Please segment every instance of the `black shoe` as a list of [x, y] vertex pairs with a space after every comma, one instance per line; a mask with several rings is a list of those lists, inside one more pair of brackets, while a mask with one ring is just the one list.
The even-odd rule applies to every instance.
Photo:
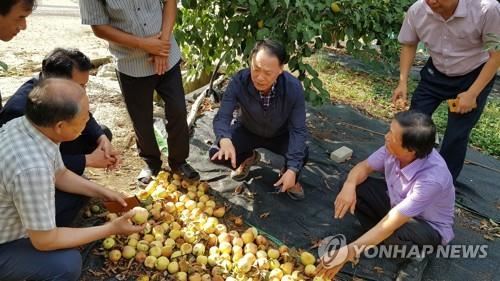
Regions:
[[182, 163], [184, 164], [176, 165], [171, 165], [170, 167], [172, 171], [173, 172], [178, 174], [191, 181], [196, 181], [200, 180], [200, 176], [198, 172], [187, 163]]
[[426, 257], [413, 258], [409, 258], [400, 268], [397, 274], [396, 281], [418, 281], [422, 280], [423, 273], [429, 261], [429, 257], [425, 256]]

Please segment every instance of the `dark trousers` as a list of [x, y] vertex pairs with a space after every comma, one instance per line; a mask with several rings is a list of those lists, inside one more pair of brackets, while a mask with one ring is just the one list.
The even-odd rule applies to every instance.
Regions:
[[0, 244], [0, 280], [5, 281], [35, 280], [39, 281], [43, 280], [60, 281], [74, 281], [78, 280], [81, 273], [82, 259], [80, 253], [77, 249], [70, 249], [51, 251], [38, 251], [32, 245], [29, 239], [25, 238], [2, 244]]
[[[69, 193], [56, 189], [55, 195], [56, 213], [56, 225], [59, 227], [66, 227], [71, 226], [76, 217], [82, 208], [88, 203], [89, 199], [88, 197], [81, 195]], [[77, 155], [88, 154], [92, 152], [96, 149], [97, 145], [94, 139], [90, 140], [87, 136], [81, 136], [73, 141], [61, 144], [60, 149], [64, 159], [64, 155], [70, 155], [75, 154]], [[109, 128], [102, 125], [103, 132], [111, 142], [112, 139], [112, 134]], [[69, 169], [82, 176], [83, 171], [76, 171], [70, 168], [72, 166], [65, 163]]]
[[[277, 154], [285, 156], [285, 169], [287, 166], [287, 161], [286, 154], [288, 150], [289, 139], [289, 135], [285, 134], [272, 138], [265, 138], [255, 135], [242, 126], [235, 126], [232, 131], [231, 138], [236, 151], [236, 165], [239, 166], [244, 160], [253, 155], [253, 150], [259, 148], [265, 148]], [[218, 152], [219, 148], [217, 144], [214, 144], [209, 151], [210, 160], [214, 154]], [[231, 162], [224, 160], [215, 160], [214, 163], [220, 164], [231, 167]], [[306, 146], [304, 159], [302, 168], [307, 163], [308, 157], [308, 147]], [[296, 178], [299, 179], [299, 172]]]
[[[474, 82], [478, 76], [483, 66], [479, 67], [466, 75], [454, 77], [447, 76], [436, 69], [433, 64], [430, 58], [426, 64], [420, 72], [421, 80], [414, 92], [412, 97], [410, 109], [417, 110], [429, 115], [432, 115], [438, 106], [445, 100], [456, 98], [457, 95], [467, 90]], [[495, 78], [493, 78], [487, 85], [480, 94], [477, 99], [477, 108], [466, 114], [461, 114], [448, 112], [448, 117], [446, 130], [442, 142], [440, 153], [446, 162], [455, 182], [463, 167], [470, 133], [480, 117], [486, 104], [488, 96], [492, 89]]]
[[171, 167], [185, 163], [189, 153], [189, 132], [186, 119], [187, 115], [184, 90], [183, 87], [180, 65], [179, 63], [162, 76], [154, 75], [146, 77], [133, 77], [117, 72], [117, 76], [127, 109], [132, 121], [136, 136], [136, 139], [139, 155], [153, 171], [157, 171], [162, 167], [161, 154], [154, 135], [153, 122], [153, 93], [155, 89], [165, 103], [165, 117], [167, 121], [166, 128], [168, 135], [167, 143], [169, 148], [169, 153], [168, 160]]
[[[390, 201], [387, 191], [387, 186], [385, 180], [372, 178], [370, 177], [356, 189], [357, 200], [355, 214], [364, 230], [367, 231], [376, 225], [391, 210]], [[384, 244], [397, 245], [420, 245], [430, 245], [435, 246], [441, 244], [441, 237], [439, 233], [424, 221], [417, 219], [411, 218], [407, 223], [402, 226], [383, 242]]]

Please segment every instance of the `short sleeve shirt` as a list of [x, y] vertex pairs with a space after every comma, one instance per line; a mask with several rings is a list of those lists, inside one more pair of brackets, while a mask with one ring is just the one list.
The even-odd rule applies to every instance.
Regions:
[[403, 44], [416, 44], [421, 41], [428, 51], [436, 68], [441, 72], [449, 76], [458, 76], [467, 74], [487, 61], [490, 53], [485, 49], [485, 43], [488, 39], [488, 34], [494, 34], [500, 37], [500, 3], [496, 0], [459, 0], [458, 5], [454, 13], [449, 19], [445, 20], [428, 6], [425, 0], [419, 0], [411, 6], [407, 12], [398, 37], [399, 42]]
[[56, 228], [55, 215], [55, 176], [57, 172], [64, 168], [58, 146], [39, 131], [24, 117], [19, 117], [9, 122], [0, 129], [0, 162], [3, 166], [0, 170], [0, 229], [0, 244], [27, 237], [27, 230], [44, 231]]
[[[90, 25], [109, 25], [122, 31], [140, 37], [147, 37], [155, 35], [161, 32], [163, 17], [163, 6], [162, 1], [158, 0], [79, 0], [80, 12], [83, 24]], [[155, 73], [153, 64], [149, 60], [150, 55], [141, 49], [136, 49], [120, 45], [113, 42], [109, 42], [109, 47], [111, 52], [116, 59], [118, 71], [127, 75], [134, 77], [144, 77], [154, 75]], [[169, 69], [176, 65], [182, 56], [178, 45], [173, 35], [170, 38], [171, 45], [168, 60], [168, 65]]]
[[443, 158], [434, 150], [425, 158], [415, 160], [404, 168], [400, 168], [399, 160], [390, 154], [384, 146], [368, 157], [368, 163], [374, 170], [385, 173], [385, 175], [391, 207], [406, 216], [418, 218], [425, 221], [440, 233], [442, 240], [442, 244], [446, 244], [454, 238], [453, 227], [455, 192], [452, 177]]

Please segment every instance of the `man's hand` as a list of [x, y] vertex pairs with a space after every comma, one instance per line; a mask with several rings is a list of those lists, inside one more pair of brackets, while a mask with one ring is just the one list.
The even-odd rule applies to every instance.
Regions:
[[144, 37], [141, 41], [140, 48], [152, 55], [158, 56], [162, 56], [166, 57], [169, 55], [170, 49], [170, 45], [171, 47], [170, 41], [163, 40], [160, 38], [161, 34], [159, 34], [152, 36], [148, 37]]
[[457, 97], [458, 97], [458, 103], [456, 109], [456, 113], [463, 114], [470, 112], [475, 108], [477, 107], [476, 101], [476, 97], [477, 96], [470, 92], [461, 92]]
[[167, 57], [163, 56], [151, 56], [149, 60], [153, 63], [155, 72], [158, 75], [162, 75], [167, 72], [168, 66], [168, 55]]
[[407, 84], [404, 82], [400, 81], [398, 85], [394, 91], [393, 90], [392, 101], [393, 105], [398, 109], [401, 109], [407, 106]]
[[126, 195], [104, 187], [103, 186], [99, 192], [101, 193], [101, 199], [109, 201], [114, 201], [119, 203], [124, 207], [128, 206], [127, 205], [127, 204], [124, 199], [124, 198], [128, 197]]
[[135, 212], [131, 210], [120, 217], [110, 222], [114, 234], [123, 235], [127, 235], [140, 232], [144, 229], [145, 225], [133, 225], [130, 221], [130, 220], [133, 216]]
[[319, 276], [326, 280], [332, 280], [336, 275], [343, 267], [346, 263], [355, 259], [355, 255], [353, 250], [351, 250], [349, 246], [344, 246], [337, 250], [333, 250], [329, 253], [325, 253], [320, 259], [320, 263], [316, 269], [315, 276]]
[[348, 211], [354, 215], [356, 204], [356, 186], [351, 183], [345, 182], [343, 187], [341, 191], [336, 198], [334, 205], [334, 218], [338, 219], [342, 219], [347, 212]]
[[281, 186], [280, 192], [286, 192], [286, 191], [294, 186], [296, 182], [296, 172], [292, 170], [288, 169], [287, 170], [281, 177], [274, 185], [276, 187]]
[[232, 143], [231, 139], [227, 138], [222, 138], [219, 143], [220, 148], [218, 152], [214, 154], [211, 160], [223, 160], [221, 159], [227, 160], [225, 161], [230, 160], [232, 165], [233, 169], [236, 169], [236, 153], [234, 145]]
[[108, 170], [113, 170], [119, 168], [122, 162], [122, 160], [119, 152], [114, 150], [112, 145], [107, 136], [103, 134], [103, 135], [98, 138], [97, 143], [98, 145], [96, 149], [100, 149], [104, 152], [105, 160], [100, 159], [101, 153], [95, 151], [92, 153], [96, 152], [96, 158], [90, 160], [96, 161], [94, 165], [88, 165], [86, 166], [101, 168], [105, 168]]
[[99, 147], [98, 147], [90, 154], [85, 155], [86, 162], [86, 166], [88, 167], [101, 168], [107, 168], [110, 166], [114, 166], [117, 161], [117, 159], [112, 157], [106, 157], [105, 152], [104, 150]]
[[103, 150], [106, 158], [110, 158], [113, 147], [110, 141], [105, 134], [102, 134], [97, 140], [97, 148]]

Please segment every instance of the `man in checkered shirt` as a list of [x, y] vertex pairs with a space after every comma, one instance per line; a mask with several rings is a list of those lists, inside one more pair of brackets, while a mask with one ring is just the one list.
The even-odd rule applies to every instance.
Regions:
[[89, 109], [88, 98], [83, 88], [73, 81], [62, 79], [47, 79], [42, 82], [30, 93], [26, 106], [26, 115], [13, 120], [0, 129], [0, 207], [0, 280], [78, 280], [81, 272], [81, 257], [79, 251], [72, 248], [115, 234], [128, 234], [141, 231], [143, 227], [132, 225], [128, 220], [134, 213], [130, 212], [109, 224], [86, 228], [75, 228], [57, 227], [55, 217], [55, 185], [62, 191], [119, 202], [126, 206], [121, 194], [89, 181], [65, 168], [59, 150], [59, 144], [64, 141], [70, 141], [79, 136], [89, 118]]

